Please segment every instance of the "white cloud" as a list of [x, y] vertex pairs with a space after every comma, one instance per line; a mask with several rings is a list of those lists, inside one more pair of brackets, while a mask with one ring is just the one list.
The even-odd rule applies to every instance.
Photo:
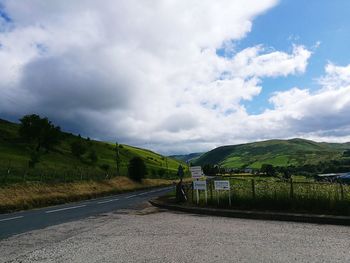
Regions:
[[350, 66], [342, 67], [329, 64], [325, 67], [326, 75], [320, 79], [320, 85], [319, 89], [313, 92], [307, 89], [294, 88], [286, 91], [276, 93], [269, 99], [275, 109], [268, 110], [257, 116], [251, 117], [251, 119], [258, 120], [264, 123], [269, 123], [271, 126], [262, 131], [262, 134], [272, 133], [274, 136], [283, 138], [290, 137], [301, 137], [325, 141], [349, 141], [350, 137], [350, 124], [348, 116], [350, 116]]
[[290, 74], [303, 73], [305, 72], [308, 60], [311, 55], [311, 52], [302, 46], [293, 46], [293, 50], [292, 54], [288, 54], [283, 52], [277, 51], [262, 54], [260, 54], [266, 50], [261, 46], [257, 46], [245, 49], [235, 56], [232, 62], [233, 66], [233, 72], [238, 75], [244, 77], [250, 76], [261, 77], [267, 77], [286, 76]]
[[[290, 52], [276, 51], [262, 45], [247, 48], [234, 54], [232, 58], [217, 56], [216, 51], [219, 47], [233, 48], [228, 44], [243, 38], [251, 31], [253, 19], [277, 4], [277, 0], [233, 0], [214, 1], [206, 0], [178, 1], [166, 0], [162, 1], [110, 0], [99, 2], [90, 0], [60, 1], [33, 0], [29, 1], [4, 0], [1, 5], [12, 20], [11, 26], [0, 32], [0, 61], [7, 61], [0, 64], [0, 115], [14, 117], [33, 112], [47, 115], [62, 126], [96, 138], [114, 140], [152, 148], [166, 152], [206, 150], [214, 146], [265, 137], [269, 129], [278, 129], [280, 119], [303, 117], [301, 112], [287, 106], [295, 96], [307, 97], [315, 95], [298, 89], [282, 94], [277, 94], [270, 100], [277, 108], [260, 116], [249, 116], [242, 105], [242, 100], [251, 100], [261, 92], [261, 78], [284, 76], [305, 72], [311, 52], [303, 46], [293, 46]], [[289, 135], [286, 131], [277, 135]]]

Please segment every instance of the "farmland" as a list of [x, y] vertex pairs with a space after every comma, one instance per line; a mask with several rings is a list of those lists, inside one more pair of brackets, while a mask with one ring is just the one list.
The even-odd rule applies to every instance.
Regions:
[[[208, 181], [208, 206], [225, 208], [269, 210], [280, 211], [314, 213], [322, 213], [342, 215], [350, 215], [350, 185], [336, 183], [316, 182], [309, 178], [298, 176], [293, 176], [291, 180], [285, 181], [278, 178], [262, 177], [253, 177], [218, 177], [221, 179], [230, 181], [230, 192], [226, 191], [218, 192], [214, 190], [213, 181]], [[190, 186], [188, 189], [189, 203], [196, 204], [196, 197]], [[202, 191], [200, 194], [200, 200], [199, 205], [206, 206], [205, 201], [205, 196]], [[232, 205], [229, 207], [229, 193], [231, 196]]]

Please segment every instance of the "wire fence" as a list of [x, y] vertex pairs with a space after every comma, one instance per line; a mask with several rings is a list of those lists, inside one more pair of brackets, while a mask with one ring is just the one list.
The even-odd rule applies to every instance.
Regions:
[[322, 182], [300, 182], [276, 180], [276, 181], [261, 179], [247, 179], [229, 178], [225, 177], [217, 180], [230, 180], [230, 191], [216, 191], [214, 188], [214, 180], [207, 180], [207, 194], [203, 191], [198, 191], [199, 201], [197, 204], [197, 192], [193, 190], [193, 185], [187, 185], [186, 190], [188, 198], [188, 202], [202, 206], [212, 206], [226, 208], [250, 208], [280, 210], [293, 210], [309, 212], [326, 212], [338, 214], [350, 214], [350, 186], [346, 184]]
[[17, 168], [16, 167], [9, 169], [0, 169], [0, 185], [6, 185], [18, 183], [29, 182], [57, 183], [64, 183], [77, 181], [90, 180], [104, 180], [112, 177], [117, 176], [116, 170], [105, 171], [95, 168], [90, 169], [82, 167], [74, 169], [61, 169], [57, 170], [53, 169], [31, 169]]
[[[120, 163], [119, 173], [116, 167], [104, 169], [99, 166], [84, 166], [72, 168], [66, 167], [40, 167], [32, 168], [16, 166], [0, 167], [0, 187], [18, 183], [34, 182], [49, 183], [65, 183], [90, 180], [104, 180], [119, 176], [128, 176], [128, 163]], [[176, 171], [161, 169], [157, 169], [153, 167], [148, 167], [146, 178], [153, 178], [172, 179], [177, 178]]]

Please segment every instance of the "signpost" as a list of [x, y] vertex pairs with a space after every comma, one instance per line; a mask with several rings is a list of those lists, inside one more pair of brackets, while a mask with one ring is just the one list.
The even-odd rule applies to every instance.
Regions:
[[219, 191], [228, 191], [229, 193], [229, 204], [231, 207], [231, 202], [230, 185], [230, 181], [226, 180], [217, 180], [219, 181], [214, 181], [214, 185], [217, 195], [217, 200], [219, 205]]
[[197, 179], [202, 177], [203, 175], [201, 166], [192, 166], [194, 167], [190, 167], [190, 171], [191, 171], [192, 178]]
[[205, 191], [205, 200], [207, 204], [207, 186], [206, 181], [193, 181], [193, 189], [197, 191], [196, 192], [197, 204], [199, 204], [199, 191], [202, 190], [200, 191]]

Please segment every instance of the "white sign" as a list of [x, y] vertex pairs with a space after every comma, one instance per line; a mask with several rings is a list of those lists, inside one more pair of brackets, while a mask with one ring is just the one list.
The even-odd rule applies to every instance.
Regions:
[[199, 178], [203, 176], [202, 170], [200, 166], [193, 166], [195, 167], [190, 167], [191, 175], [192, 173], [192, 178]]
[[230, 190], [230, 182], [228, 181], [220, 180], [218, 181], [214, 181], [215, 190]]
[[196, 190], [202, 190], [206, 191], [207, 189], [206, 181], [193, 181], [193, 189]]

